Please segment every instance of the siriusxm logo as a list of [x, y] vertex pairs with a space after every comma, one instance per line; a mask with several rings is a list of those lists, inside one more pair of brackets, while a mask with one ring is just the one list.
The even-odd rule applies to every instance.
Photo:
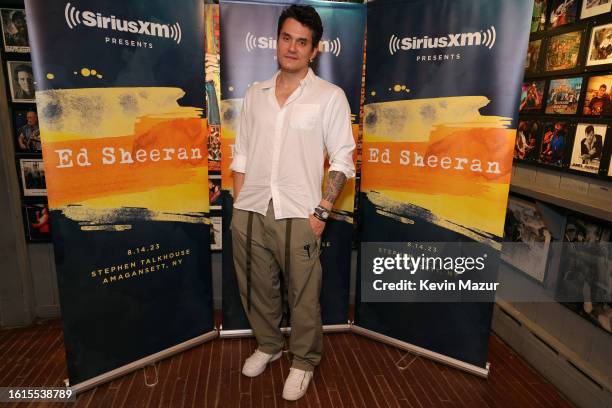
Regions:
[[[275, 50], [277, 45], [277, 38], [261, 36], [263, 37], [257, 37], [248, 31], [245, 37], [245, 45], [248, 52], [252, 52], [258, 49], [262, 49]], [[337, 36], [335, 40], [321, 40], [319, 43], [319, 52], [329, 52], [337, 57], [340, 55], [342, 46], [340, 40]]]
[[437, 37], [408, 37], [398, 38], [395, 34], [391, 35], [389, 42], [389, 51], [391, 55], [401, 51], [424, 49], [446, 48], [455, 47], [478, 46], [484, 46], [492, 49], [496, 40], [496, 31], [493, 25], [490, 28], [476, 32], [461, 33], [455, 34], [449, 34], [445, 36]]
[[81, 11], [77, 9], [71, 3], [67, 3], [65, 9], [65, 19], [69, 28], [72, 29], [81, 24], [88, 27], [118, 31], [164, 38], [169, 38], [180, 44], [182, 36], [181, 28], [178, 22], [171, 25], [139, 20], [134, 21], [117, 18], [113, 15], [109, 16], [105, 16], [98, 12], [88, 11]]

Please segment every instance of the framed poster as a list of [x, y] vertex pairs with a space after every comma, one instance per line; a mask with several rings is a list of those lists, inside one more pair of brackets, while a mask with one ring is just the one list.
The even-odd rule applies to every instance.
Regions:
[[545, 71], [547, 72], [569, 70], [575, 68], [578, 64], [582, 35], [583, 31], [575, 31], [550, 37], [547, 45], [545, 59]]
[[547, 94], [545, 114], [571, 115], [576, 114], [578, 110], [578, 105], [583, 81], [583, 77], [573, 77], [575, 78], [551, 79]]
[[28, 204], [23, 206], [23, 212], [25, 227], [26, 239], [30, 242], [48, 242], [51, 240], [50, 227], [49, 212], [47, 204]]
[[533, 9], [532, 18], [531, 29], [531, 33], [533, 33], [545, 30], [546, 24], [546, 13], [548, 0], [535, 0]]
[[543, 105], [545, 82], [544, 80], [540, 80], [536, 81], [523, 82], [521, 93], [520, 100], [519, 112], [523, 113], [540, 111], [542, 109]]
[[544, 132], [540, 149], [539, 160], [540, 163], [559, 167], [563, 166], [565, 162], [566, 148], [568, 142], [570, 129], [569, 122], [561, 121], [556, 121], [554, 122], [546, 122], [544, 125]]
[[612, 333], [612, 303], [603, 300], [609, 300], [611, 295], [610, 272], [612, 268], [612, 254], [610, 242], [611, 232], [609, 226], [595, 220], [569, 215], [567, 221], [564, 239], [565, 242], [556, 294], [559, 301], [582, 317], [609, 333]]
[[7, 64], [11, 96], [12, 101], [18, 103], [35, 103], [35, 92], [32, 65], [30, 61], [8, 61]]
[[538, 148], [541, 143], [541, 138], [543, 126], [542, 122], [538, 120], [520, 120], [518, 125], [514, 149], [514, 158], [519, 160], [530, 161], [536, 161], [538, 157]]
[[579, 123], [576, 128], [576, 134], [574, 140], [570, 163], [570, 169], [596, 174], [599, 172], [608, 125], [604, 124], [599, 124]]
[[612, 75], [591, 76], [588, 81], [583, 109], [583, 114], [590, 116], [601, 116], [612, 115], [612, 101], [610, 96], [610, 92], [612, 89]]
[[222, 217], [216, 216], [212, 216], [211, 219], [210, 238], [211, 246], [211, 250], [218, 251], [222, 250]]
[[538, 71], [538, 64], [540, 55], [542, 40], [538, 40], [530, 41], [528, 47], [525, 64], [525, 68], [526, 74], [535, 73]]
[[574, 23], [577, 19], [578, 7], [578, 0], [552, 0], [552, 6], [549, 20], [550, 22], [550, 27], [553, 28], [559, 27], [568, 24]]
[[612, 23], [593, 27], [589, 43], [586, 64], [586, 66], [591, 66], [611, 64], [612, 62]]
[[24, 196], [47, 196], [44, 168], [42, 159], [31, 159], [21, 158], [19, 161], [19, 165], [23, 192]]
[[14, 9], [2, 8], [0, 11], [0, 17], [2, 28], [2, 33], [4, 48], [5, 52], [22, 53], [29, 53], [30, 51], [28, 34], [27, 30], [25, 10], [21, 9]]
[[610, 13], [612, 6], [612, 0], [583, 0], [580, 18], [583, 19], [602, 14], [606, 13]]
[[41, 153], [41, 143], [39, 126], [37, 113], [35, 109], [31, 109], [25, 110], [18, 109], [14, 110], [13, 119], [15, 143], [16, 152]]
[[221, 197], [221, 175], [209, 175], [209, 192], [210, 210], [216, 210], [221, 209], [222, 198]]
[[544, 221], [535, 204], [511, 195], [509, 198], [504, 229], [504, 241], [502, 245], [501, 259], [523, 272], [540, 283], [544, 282], [551, 239], [551, 235]]

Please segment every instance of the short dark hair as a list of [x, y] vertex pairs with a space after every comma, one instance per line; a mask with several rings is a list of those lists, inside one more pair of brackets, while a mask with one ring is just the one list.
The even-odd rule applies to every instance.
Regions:
[[588, 125], [585, 130], [585, 133], [594, 133], [594, 127], [592, 125]]
[[605, 84], [601, 84], [599, 88], [602, 88], [607, 89], [607, 85]]
[[16, 78], [18, 76], [18, 72], [22, 72], [22, 71], [30, 73], [32, 76], [33, 74], [32, 68], [28, 65], [24, 64], [21, 64], [16, 67], [15, 67], [13, 71]]
[[283, 25], [286, 19], [292, 18], [310, 29], [312, 33], [312, 38], [313, 48], [318, 47], [320, 41], [323, 33], [323, 27], [321, 19], [318, 13], [312, 6], [298, 5], [292, 5], [282, 11], [278, 21], [277, 36], [279, 36]]
[[25, 15], [22, 11], [18, 10], [14, 12], [13, 13], [11, 17], [11, 21], [14, 22], [18, 19], [24, 20], [25, 22]]

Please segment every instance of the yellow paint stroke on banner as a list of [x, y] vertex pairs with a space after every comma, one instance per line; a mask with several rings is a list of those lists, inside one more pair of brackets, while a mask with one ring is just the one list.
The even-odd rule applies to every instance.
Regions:
[[65, 208], [71, 204], [93, 209], [114, 209], [132, 207], [146, 209], [155, 213], [174, 214], [179, 222], [183, 213], [208, 212], [207, 155], [206, 143], [207, 121], [201, 118], [201, 109], [179, 106], [177, 102], [185, 93], [179, 88], [143, 88], [103, 88], [52, 90], [37, 93], [49, 205], [53, 209]]
[[366, 105], [363, 148], [362, 189], [365, 193], [376, 192], [383, 195], [387, 206], [394, 202], [400, 207], [402, 203], [420, 208], [430, 221], [448, 228], [449, 223], [475, 231], [480, 231], [483, 238], [490, 233], [502, 237], [511, 172], [513, 147], [515, 130], [506, 128], [511, 122], [509, 118], [481, 116], [478, 110], [488, 104], [489, 100], [485, 97], [471, 96], [388, 102]]

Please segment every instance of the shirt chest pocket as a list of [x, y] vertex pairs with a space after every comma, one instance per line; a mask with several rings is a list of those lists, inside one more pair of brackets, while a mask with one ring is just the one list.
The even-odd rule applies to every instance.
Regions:
[[297, 129], [304, 130], [309, 130], [313, 129], [316, 125], [319, 119], [319, 104], [297, 104], [293, 107], [290, 119], [290, 127]]

